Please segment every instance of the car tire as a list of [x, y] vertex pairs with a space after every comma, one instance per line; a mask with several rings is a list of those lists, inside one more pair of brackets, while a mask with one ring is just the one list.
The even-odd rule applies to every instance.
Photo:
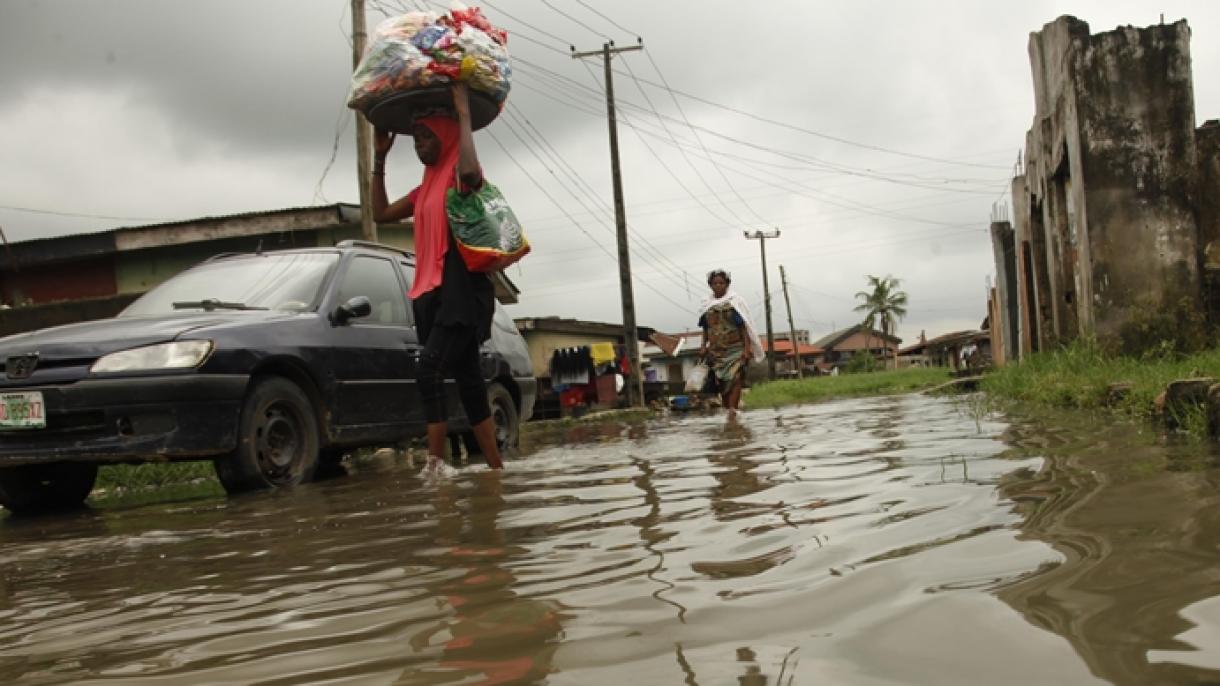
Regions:
[[214, 461], [217, 476], [226, 491], [232, 493], [290, 487], [312, 480], [319, 461], [320, 445], [317, 422], [310, 400], [299, 387], [290, 381], [277, 377], [267, 377], [256, 381], [246, 396], [241, 413], [237, 447], [231, 453]]
[[80, 507], [93, 489], [99, 466], [93, 463], [48, 463], [20, 465], [0, 469], [0, 504], [15, 514], [64, 510]]
[[346, 476], [348, 471], [342, 460], [345, 455], [352, 451], [342, 448], [329, 447], [320, 449], [317, 466], [314, 473], [314, 481], [318, 481]]
[[[510, 392], [502, 384], [494, 382], [488, 385], [488, 397], [492, 420], [496, 428], [496, 436], [497, 444], [502, 453], [518, 446], [520, 433], [519, 416], [516, 405]], [[467, 431], [462, 433], [462, 439], [469, 455], [483, 454], [472, 432]]]

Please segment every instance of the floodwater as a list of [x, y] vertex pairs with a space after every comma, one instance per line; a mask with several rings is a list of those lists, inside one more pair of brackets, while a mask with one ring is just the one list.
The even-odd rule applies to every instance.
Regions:
[[1163, 440], [1138, 426], [1061, 416], [1044, 421], [984, 415], [978, 401], [912, 395], [749, 412], [735, 425], [715, 415], [571, 428], [528, 445], [503, 475], [472, 466], [441, 482], [426, 481], [404, 456], [358, 463], [350, 476], [283, 493], [230, 499], [211, 497], [34, 519], [0, 518], [0, 682], [8, 684], [788, 684], [1220, 684], [1220, 466], [1211, 447]]

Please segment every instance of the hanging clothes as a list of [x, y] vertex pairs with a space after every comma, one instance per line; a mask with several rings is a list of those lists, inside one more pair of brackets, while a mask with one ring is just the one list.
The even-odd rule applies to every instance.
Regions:
[[594, 368], [588, 345], [582, 347], [557, 349], [552, 355], [551, 366], [552, 385], [583, 385], [589, 383]]
[[600, 372], [606, 365], [613, 365], [616, 359], [615, 348], [614, 344], [609, 342], [591, 344], [589, 347], [593, 365]]

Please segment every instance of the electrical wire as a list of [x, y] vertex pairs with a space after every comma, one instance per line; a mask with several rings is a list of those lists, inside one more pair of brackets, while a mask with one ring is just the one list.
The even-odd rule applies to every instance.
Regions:
[[18, 206], [0, 205], [0, 210], [6, 210], [29, 213], [75, 218], [102, 219], [120, 221], [170, 222], [175, 220], [164, 218], [119, 216], [85, 213], [68, 212]]
[[582, 21], [565, 12], [553, 5], [547, 0], [540, 0], [544, 5], [565, 18], [587, 30], [592, 33], [608, 40], [608, 37], [603, 34]]
[[[770, 225], [766, 218], [762, 217], [751, 205], [744, 200], [724, 171], [722, 167], [713, 161], [713, 166], [740, 202], [763, 224]], [[684, 111], [676, 97], [673, 97], [673, 101], [684, 122], [691, 131], [703, 151], [708, 155], [706, 146]], [[669, 84], [649, 51], [645, 50], [646, 55], [662, 82]], [[646, 93], [628, 63], [624, 62], [632, 79], [636, 82], [642, 94]], [[656, 112], [650, 99], [645, 95], [649, 108]]]
[[[561, 167], [565, 167], [567, 171], [576, 182], [577, 188], [581, 188], [586, 195], [595, 205], [599, 205], [606, 214], [613, 216], [614, 212], [613, 208], [605, 202], [572, 165], [568, 163], [558, 151], [519, 109], [514, 106], [509, 109], [509, 116], [518, 118], [524, 123], [520, 125], [526, 129], [529, 134], [541, 143], [542, 149], [555, 159]], [[671, 260], [661, 251], [655, 248], [647, 238], [637, 231], [629, 222], [626, 229], [641, 243], [653, 253], [653, 258], [659, 266], [663, 262], [667, 262], [684, 276], [677, 284], [685, 289], [688, 276], [683, 269]]]
[[[978, 191], [965, 188], [949, 188], [933, 186], [927, 179], [921, 182], [905, 180], [891, 175], [885, 175], [866, 168], [859, 168], [833, 163], [748, 141], [705, 127], [662, 114], [659, 117], [687, 126], [693, 130], [701, 131], [720, 139], [746, 147], [753, 150], [763, 150], [780, 157], [804, 163], [812, 168], [882, 181], [895, 184], [952, 192], [993, 195], [993, 191]], [[604, 93], [600, 93], [570, 78], [524, 59], [516, 57], [516, 61], [526, 65], [535, 70], [546, 73], [552, 78], [571, 86], [604, 98]], [[648, 109], [624, 99], [616, 99], [616, 105], [622, 108], [629, 108], [648, 113]], [[939, 159], [925, 158], [951, 165], [956, 163]], [[990, 167], [990, 165], [972, 165], [968, 163], [957, 163], [972, 166]], [[951, 178], [942, 181], [953, 183]], [[651, 83], [644, 79], [639, 79], [644, 83]]]
[[[550, 154], [545, 145], [536, 143], [533, 147], [518, 133], [510, 121], [506, 121], [505, 123], [509, 129], [518, 139], [523, 145], [527, 146], [539, 161], [542, 162], [541, 158], [537, 155], [537, 150], [540, 150], [550, 158]], [[600, 216], [589, 210], [587, 205], [566, 185], [552, 169], [543, 162], [543, 165], [555, 180], [557, 184], [567, 190], [582, 208], [593, 216], [597, 217]], [[614, 233], [615, 229], [604, 221], [604, 217], [602, 217], [603, 225], [609, 232]], [[684, 286], [683, 282], [680, 279], [676, 281], [679, 286]], [[508, 112], [510, 119], [516, 115], [510, 111]], [[595, 197], [595, 194], [589, 193], [590, 197]], [[516, 125], [525, 128], [521, 124]], [[556, 160], [552, 158], [553, 164]], [[562, 166], [562, 164], [558, 164], [555, 166]]]
[[594, 8], [582, 0], [576, 0], [577, 3], [591, 12], [609, 23], [619, 30], [623, 31], [629, 34], [629, 35], [638, 36], [639, 34], [623, 27], [612, 19]]
[[[557, 207], [567, 214], [566, 210], [546, 189], [512, 154], [493, 132], [489, 132], [492, 138], [501, 149], [539, 190]], [[608, 256], [617, 264], [618, 260], [616, 256], [612, 254], [593, 237], [575, 218], [568, 215], [571, 222]], [[664, 293], [647, 283], [642, 282], [664, 299], [670, 302], [679, 308], [686, 309], [684, 305], [672, 300]], [[521, 138], [514, 130], [510, 129], [516, 137]], [[523, 139], [521, 144], [525, 145]], [[534, 153], [536, 158], [538, 154]]]
[[697, 167], [691, 162], [684, 149], [678, 144], [677, 140], [665, 125], [659, 112], [648, 97], [639, 81], [632, 71], [632, 79], [647, 103], [651, 111], [666, 134], [678, 149], [684, 159], [704, 185], [715, 197], [725, 209], [737, 222], [739, 226], [744, 226], [748, 223], [725, 202], [721, 194], [716, 192], [704, 177]]

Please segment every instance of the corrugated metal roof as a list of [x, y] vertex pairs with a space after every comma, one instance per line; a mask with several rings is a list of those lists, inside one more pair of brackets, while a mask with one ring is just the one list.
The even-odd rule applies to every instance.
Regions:
[[61, 241], [87, 236], [100, 236], [133, 229], [144, 230], [154, 230], [160, 228], [171, 229], [194, 223], [203, 223], [239, 219], [249, 219], [269, 217], [278, 215], [330, 209], [335, 209], [340, 219], [347, 223], [360, 221], [360, 206], [344, 203], [336, 203], [330, 205], [306, 206], [220, 215], [212, 215], [161, 223], [127, 225], [101, 230], [75, 233], [43, 238], [37, 238], [9, 242], [12, 246]]

